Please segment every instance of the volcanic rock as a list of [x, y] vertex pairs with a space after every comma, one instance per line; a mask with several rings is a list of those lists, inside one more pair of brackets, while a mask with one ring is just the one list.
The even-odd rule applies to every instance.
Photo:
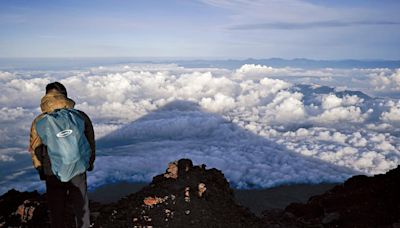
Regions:
[[[206, 165], [194, 166], [188, 158], [170, 163], [165, 174], [155, 176], [150, 184], [138, 192], [123, 198], [116, 203], [108, 204], [90, 203], [92, 227], [181, 227], [282, 227], [286, 228], [307, 227], [365, 227], [400, 228], [400, 167], [383, 174], [371, 177], [363, 176], [354, 176], [342, 184], [338, 185], [322, 195], [311, 197], [307, 203], [292, 203], [284, 209], [265, 210], [261, 219], [257, 217], [247, 209], [235, 203], [233, 192], [223, 174], [218, 169], [206, 169]], [[7, 227], [50, 227], [46, 199], [46, 195], [41, 195], [37, 192], [19, 192], [15, 190], [11, 190], [0, 197], [0, 228]], [[75, 227], [71, 208], [66, 216], [67, 227]]]
[[[170, 164], [165, 174], [155, 176], [149, 186], [145, 187], [140, 191], [127, 197], [122, 199], [117, 203], [104, 207], [101, 211], [101, 216], [95, 222], [95, 227], [208, 227], [260, 227], [260, 219], [258, 218], [246, 208], [235, 204], [233, 192], [223, 174], [218, 169], [206, 169], [205, 165], [199, 166], [193, 166], [192, 161], [188, 159], [182, 159]], [[175, 172], [177, 175], [170, 175]]]
[[13, 189], [1, 196], [0, 197], [0, 227], [49, 227], [49, 222], [47, 214], [47, 206], [44, 197], [36, 191], [32, 192], [19, 192]]
[[283, 210], [263, 211], [264, 218], [263, 219], [265, 227], [372, 227], [391, 228], [400, 225], [400, 166], [385, 174], [377, 175], [372, 177], [362, 176], [354, 176], [341, 185], [338, 185], [322, 195], [311, 197], [306, 204], [296, 203], [291, 204]]
[[[40, 194], [36, 191], [30, 192], [20, 192], [12, 189], [0, 197], [0, 228], [20, 227], [39, 228], [50, 228], [50, 223], [49, 214], [47, 205], [46, 194]], [[71, 228], [75, 228], [76, 226], [72, 205], [67, 204], [67, 208], [65, 218], [66, 227]], [[102, 208], [101, 204], [94, 202], [90, 202], [91, 216], [91, 220], [94, 221], [99, 214], [97, 211]]]

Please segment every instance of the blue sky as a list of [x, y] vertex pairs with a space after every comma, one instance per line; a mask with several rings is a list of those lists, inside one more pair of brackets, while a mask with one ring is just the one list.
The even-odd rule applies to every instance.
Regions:
[[291, 58], [336, 59], [400, 59], [400, 1], [378, 0], [333, 1], [267, 0], [262, 1], [228, 0], [151, 0], [147, 1], [121, 0], [94, 0], [90, 1], [74, 0], [65, 1], [37, 0], [15, 0], [11, 1], [1, 0], [0, 5], [0, 57], [161, 57], [190, 58], [268, 58], [272, 57]]

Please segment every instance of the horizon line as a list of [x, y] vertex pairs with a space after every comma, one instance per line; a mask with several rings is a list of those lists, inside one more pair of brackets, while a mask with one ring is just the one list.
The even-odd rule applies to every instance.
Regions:
[[392, 62], [400, 61], [400, 59], [368, 58], [340, 58], [326, 59], [322, 58], [320, 59], [316, 58], [298, 57], [289, 58], [277, 57], [188, 57], [190, 56], [185, 57], [183, 56], [179, 57], [167, 56], [169, 57], [161, 56], [139, 56], [141, 57], [135, 56], [47, 56], [39, 57], [41, 56], [31, 57], [8, 57], [0, 56], [0, 59], [34, 59], [38, 60], [43, 59], [135, 59], [143, 61], [149, 61], [151, 58], [153, 61], [157, 59], [162, 60], [168, 60], [185, 61], [189, 60], [194, 61], [192, 60], [201, 61], [234, 61], [257, 60], [276, 60], [293, 61], [297, 60], [318, 61], [394, 61]]

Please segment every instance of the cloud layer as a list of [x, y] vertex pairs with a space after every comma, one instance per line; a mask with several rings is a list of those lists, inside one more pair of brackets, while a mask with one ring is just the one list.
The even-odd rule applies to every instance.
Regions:
[[65, 84], [72, 99], [76, 101], [78, 109], [83, 110], [92, 118], [99, 143], [99, 154], [95, 165], [96, 169], [89, 177], [89, 186], [95, 187], [106, 183], [120, 181], [149, 181], [153, 175], [162, 172], [168, 162], [184, 157], [221, 169], [233, 185], [242, 188], [270, 187], [286, 183], [312, 183], [341, 181], [352, 175], [362, 173], [371, 175], [385, 172], [397, 166], [400, 158], [400, 133], [397, 129], [400, 125], [400, 101], [396, 98], [373, 98], [374, 94], [397, 91], [395, 84], [400, 70], [382, 69], [328, 69], [308, 70], [297, 68], [275, 68], [257, 65], [245, 65], [235, 70], [211, 68], [186, 68], [171, 64], [129, 64], [84, 69], [76, 71], [0, 72], [1, 85], [0, 106], [0, 143], [1, 193], [14, 186], [23, 190], [40, 186], [32, 169], [26, 149], [30, 124], [35, 115], [39, 113], [38, 105], [46, 83], [57, 80]]

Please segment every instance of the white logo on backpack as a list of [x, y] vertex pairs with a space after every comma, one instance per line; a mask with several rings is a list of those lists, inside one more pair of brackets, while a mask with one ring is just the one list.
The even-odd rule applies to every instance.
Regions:
[[56, 134], [57, 137], [60, 138], [66, 137], [72, 134], [74, 132], [70, 129], [66, 129], [68, 130], [64, 130]]

